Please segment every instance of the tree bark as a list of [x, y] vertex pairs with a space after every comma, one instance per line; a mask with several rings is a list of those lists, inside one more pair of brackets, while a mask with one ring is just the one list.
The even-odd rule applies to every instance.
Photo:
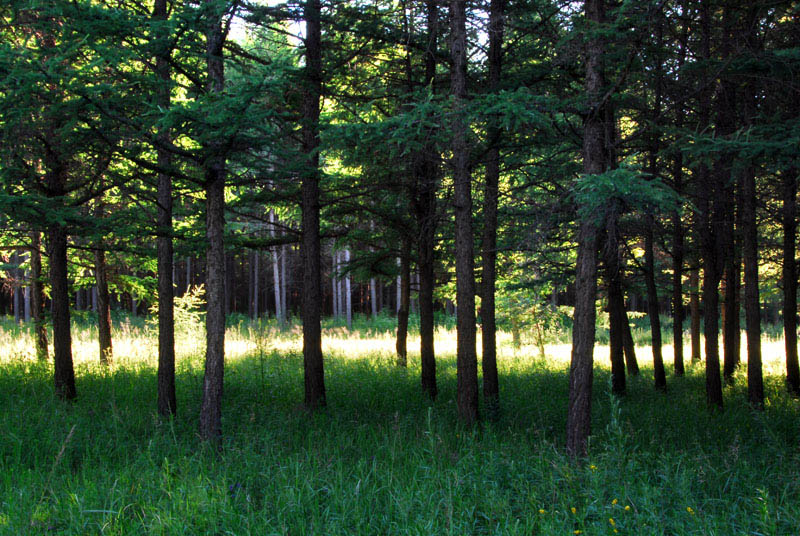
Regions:
[[[673, 215], [673, 262], [672, 285], [673, 328], [674, 370], [675, 376], [683, 376], [685, 372], [683, 349], [683, 325], [684, 315], [682, 281], [684, 257], [684, 244], [683, 229], [680, 212], [678, 209]], [[675, 158], [673, 174], [674, 182], [674, 188], [677, 194], [682, 194], [683, 172], [683, 161], [682, 156], [679, 152]]]
[[346, 324], [348, 329], [352, 329], [352, 299], [351, 276], [349, 271], [350, 257], [350, 250], [345, 248], [344, 255], [344, 259], [348, 270], [345, 276], [344, 284], [345, 290]]
[[98, 325], [100, 361], [103, 365], [108, 365], [111, 361], [113, 357], [113, 353], [111, 333], [111, 326], [110, 303], [107, 279], [105, 253], [103, 249], [99, 248], [94, 250], [94, 265], [97, 290]]
[[[424, 147], [419, 157], [418, 168], [415, 172], [419, 183], [419, 189], [416, 202], [418, 230], [418, 258], [419, 288], [418, 295], [421, 363], [421, 387], [431, 400], [435, 400], [438, 393], [434, 344], [434, 298], [435, 276], [434, 268], [436, 236], [436, 198], [438, 167], [436, 147]], [[436, 64], [436, 55], [438, 35], [438, 9], [437, 0], [427, 0], [426, 8], [428, 39], [425, 57], [425, 84], [433, 89]]]
[[624, 308], [624, 298], [622, 288], [619, 243], [619, 232], [618, 223], [620, 204], [617, 199], [611, 199], [606, 218], [606, 240], [602, 249], [604, 258], [607, 283], [608, 310], [609, 314], [609, 345], [611, 366], [612, 392], [617, 395], [624, 395], [626, 391], [626, 383], [624, 353], [624, 346], [625, 328], [622, 324], [627, 322], [627, 318]]
[[[226, 173], [226, 166], [223, 149], [218, 142], [211, 142], [205, 149], [207, 154], [204, 165], [206, 204], [206, 236], [208, 243], [206, 251], [206, 290], [207, 294], [206, 335], [207, 342], [199, 432], [203, 440], [218, 442], [222, 434], [221, 424], [224, 366], [225, 300], [224, 212], [225, 208], [224, 192]], [[206, 0], [210, 11], [206, 29], [207, 51], [208, 93], [222, 93], [224, 86], [224, 67], [223, 54], [224, 36], [220, 14], [213, 0]]]
[[458, 308], [457, 313], [457, 404], [459, 417], [465, 424], [471, 424], [478, 420], [478, 393], [476, 335], [474, 266], [471, 184], [469, 165], [469, 150], [467, 144], [467, 126], [463, 117], [467, 92], [466, 87], [467, 68], [466, 63], [466, 0], [450, 0], [451, 29], [451, 56], [452, 60], [451, 89], [454, 100], [454, 117], [452, 127], [452, 138], [455, 226], [456, 288]]
[[[158, 175], [157, 198], [157, 224], [158, 228], [157, 243], [158, 311], [158, 337], [157, 408], [160, 416], [176, 415], [177, 409], [175, 385], [174, 304], [174, 276], [175, 270], [174, 259], [172, 210], [173, 206], [171, 176], [166, 171], [171, 165], [171, 154], [160, 145], [157, 149], [157, 163], [161, 170]], [[156, 57], [155, 72], [159, 82], [156, 98], [159, 106], [165, 109], [170, 107], [170, 94], [171, 76], [169, 63], [171, 54], [170, 49], [163, 45]], [[165, 21], [167, 17], [167, 0], [155, 0], [153, 18], [159, 21]], [[165, 128], [159, 135], [162, 143], [170, 142], [170, 132]], [[158, 37], [163, 38], [168, 31], [164, 30]], [[187, 290], [190, 283], [187, 277]]]
[[326, 406], [326, 398], [321, 337], [321, 271], [320, 220], [319, 120], [322, 84], [321, 41], [321, 6], [319, 0], [306, 0], [304, 7], [304, 17], [306, 22], [305, 57], [306, 84], [303, 95], [302, 149], [307, 159], [302, 178], [302, 236], [303, 258], [303, 283], [302, 298], [305, 405], [310, 411]]
[[757, 203], [755, 181], [755, 170], [751, 167], [745, 170], [743, 177], [743, 203], [742, 210], [744, 274], [745, 280], [745, 305], [748, 361], [747, 365], [748, 397], [750, 404], [756, 408], [763, 409], [764, 405], [764, 395], [761, 352], [760, 309], [758, 278], [758, 230], [756, 216], [756, 207]]
[[622, 302], [621, 306], [624, 332], [623, 335], [623, 346], [627, 372], [632, 376], [637, 376], [640, 372], [635, 352], [635, 346], [632, 335], [630, 323], [624, 301], [624, 296], [622, 296]]
[[[280, 325], [282, 324], [284, 319], [284, 313], [282, 309], [281, 297], [280, 274], [280, 263], [278, 251], [279, 246], [273, 246], [271, 253], [273, 269], [273, 290], [275, 305], [275, 311], [276, 319]], [[271, 238], [275, 236], [275, 228], [274, 226], [276, 218], [274, 210], [269, 210], [270, 234]]]
[[399, 308], [397, 314], [397, 330], [396, 341], [397, 365], [403, 367], [407, 367], [407, 338], [409, 314], [410, 296], [410, 239], [404, 239], [402, 243], [400, 271], [399, 279], [400, 283], [399, 290], [400, 288]]
[[67, 237], [66, 230], [63, 225], [55, 223], [48, 229], [48, 239], [50, 251], [50, 276], [52, 308], [54, 359], [55, 368], [54, 373], [55, 392], [58, 397], [65, 400], [71, 400], [77, 397], [71, 347], [71, 342], [67, 259]]
[[[483, 393], [490, 418], [496, 418], [499, 408], [499, 384], [496, 349], [496, 322], [495, 299], [497, 247], [497, 231], [500, 165], [499, 145], [501, 140], [501, 129], [493, 123], [488, 130], [489, 149], [486, 164], [483, 211], [484, 229], [481, 245], [482, 274], [481, 283], [482, 364], [483, 380]], [[492, 0], [490, 4], [489, 25], [489, 92], [497, 92], [500, 86], [503, 50], [504, 16], [504, 0]]]
[[654, 247], [653, 227], [654, 223], [652, 215], [648, 215], [645, 236], [645, 274], [647, 290], [648, 310], [648, 316], [650, 320], [654, 369], [654, 382], [656, 390], [666, 390], [666, 377], [662, 354], [662, 342], [659, 312], [659, 300], [655, 278]]
[[700, 282], [699, 269], [695, 267], [690, 272], [690, 304], [691, 326], [691, 362], [699, 362], [701, 359], [701, 332], [700, 327], [701, 323], [700, 312]]
[[[595, 311], [597, 263], [597, 230], [593, 221], [585, 215], [579, 223], [578, 248], [576, 264], [575, 299], [572, 352], [570, 369], [566, 448], [569, 455], [574, 458], [586, 456], [587, 452], [587, 441], [591, 431], [591, 402], [593, 378], [593, 353], [595, 338]], [[584, 119], [583, 147], [584, 173], [591, 175], [604, 173], [604, 120], [602, 96], [605, 84], [603, 68], [604, 44], [595, 34], [586, 42], [585, 83], [588, 113]], [[605, 0], [584, 0], [585, 17], [594, 25], [602, 24], [605, 17]]]
[[37, 359], [45, 362], [48, 358], [48, 347], [45, 314], [45, 302], [42, 275], [41, 246], [41, 236], [39, 231], [34, 231], [30, 233], [31, 243], [31, 288], [32, 316], [34, 324], [34, 334]]
[[797, 295], [798, 277], [796, 264], [797, 214], [796, 204], [797, 192], [797, 168], [793, 167], [782, 174], [783, 197], [783, 270], [782, 274], [783, 286], [783, 315], [786, 361], [786, 377], [788, 390], [795, 396], [800, 396], [800, 363], [798, 363], [797, 328]]

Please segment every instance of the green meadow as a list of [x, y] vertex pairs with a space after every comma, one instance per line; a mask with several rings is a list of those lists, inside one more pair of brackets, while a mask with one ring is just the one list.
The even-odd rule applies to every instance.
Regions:
[[[51, 365], [34, 360], [30, 333], [6, 320], [0, 327], [0, 534], [151, 535], [446, 534], [626, 534], [669, 535], [797, 534], [800, 527], [800, 402], [788, 396], [782, 382], [783, 341], [764, 337], [766, 408], [762, 413], [748, 408], [743, 370], [725, 390], [725, 410], [709, 412], [705, 403], [703, 362], [690, 365], [684, 378], [669, 376], [667, 393], [655, 392], [646, 340], [637, 348], [642, 374], [628, 380], [628, 395], [617, 400], [609, 395], [608, 347], [597, 346], [590, 457], [581, 465], [570, 463], [563, 450], [568, 384], [569, 344], [555, 337], [543, 356], [530, 340], [515, 349], [510, 334], [500, 333], [501, 412], [497, 420], [470, 429], [459, 425], [455, 411], [455, 332], [446, 324], [438, 328], [436, 341], [439, 399], [430, 403], [419, 389], [418, 341], [411, 334], [408, 370], [394, 366], [392, 320], [358, 321], [353, 332], [331, 323], [323, 327], [328, 408], [313, 415], [302, 409], [303, 375], [299, 329], [240, 320], [228, 326], [222, 445], [218, 451], [202, 443], [196, 434], [203, 370], [204, 335], [200, 328], [183, 328], [177, 340], [178, 417], [167, 421], [156, 416], [156, 329], [140, 320], [115, 319], [113, 365], [104, 368], [97, 361], [96, 333], [87, 317], [76, 321], [73, 330], [78, 396], [73, 404], [54, 398]], [[671, 362], [671, 347], [665, 347], [665, 361]]]

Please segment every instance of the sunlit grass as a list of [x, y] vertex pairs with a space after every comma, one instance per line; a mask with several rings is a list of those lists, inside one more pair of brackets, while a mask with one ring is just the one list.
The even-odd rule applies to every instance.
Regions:
[[[28, 333], [7, 321], [0, 323], [0, 414], [0, 534], [575, 534], [795, 534], [800, 522], [800, 453], [797, 441], [800, 408], [783, 388], [783, 342], [764, 338], [767, 408], [763, 413], [750, 410], [745, 401], [745, 376], [739, 371], [736, 384], [725, 388], [726, 410], [712, 413], [705, 407], [703, 363], [689, 367], [686, 378], [668, 377], [668, 393], [653, 390], [650, 347], [637, 347], [642, 376], [630, 379], [628, 395], [617, 402], [608, 395], [608, 347], [598, 345], [590, 457], [582, 467], [570, 464], [563, 453], [570, 345], [548, 343], [544, 360], [532, 340], [514, 349], [510, 334], [500, 333], [501, 412], [498, 421], [465, 430], [455, 416], [455, 332], [442, 326], [436, 336], [440, 398], [431, 404], [419, 390], [418, 340], [412, 334], [408, 370], [394, 366], [394, 337], [387, 320], [360, 321], [355, 332], [327, 321], [323, 340], [329, 408], [314, 416], [303, 411], [301, 338], [298, 326], [282, 329], [268, 321], [256, 326], [235, 318], [226, 335], [227, 362], [223, 414], [224, 441], [219, 453], [202, 445], [196, 436], [205, 335], [199, 325], [178, 333], [178, 417], [164, 421], [155, 414], [156, 333], [153, 326], [135, 318], [115, 321], [115, 363], [107, 369], [98, 363], [96, 333], [90, 322], [77, 321], [73, 333], [79, 399], [70, 405], [54, 400], [51, 365], [36, 363]], [[664, 346], [664, 358], [671, 372], [672, 347]]]

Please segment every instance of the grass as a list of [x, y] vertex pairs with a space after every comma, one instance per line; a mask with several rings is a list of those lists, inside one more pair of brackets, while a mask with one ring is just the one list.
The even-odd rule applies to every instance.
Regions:
[[[746, 404], [743, 372], [725, 392], [726, 410], [709, 413], [704, 403], [703, 365], [692, 365], [684, 378], [670, 377], [666, 395], [652, 390], [652, 369], [644, 366], [642, 375], [629, 381], [629, 394], [619, 401], [608, 396], [607, 348], [597, 347], [591, 455], [582, 467], [569, 463], [563, 453], [569, 347], [563, 343], [547, 346], [548, 360], [540, 360], [535, 346], [512, 349], [509, 334], [500, 335], [501, 415], [498, 421], [465, 430], [455, 417], [455, 336], [445, 325], [437, 333], [439, 400], [429, 404], [419, 392], [418, 355], [412, 354], [408, 371], [394, 367], [392, 334], [359, 322], [356, 334], [339, 325], [327, 325], [324, 341], [329, 408], [313, 416], [302, 410], [302, 361], [297, 327], [280, 330], [271, 325], [253, 326], [240, 319], [228, 329], [222, 450], [217, 452], [199, 443], [196, 431], [202, 376], [202, 332], [187, 330], [178, 337], [178, 418], [163, 421], [155, 415], [155, 332], [143, 321], [116, 322], [114, 363], [108, 370], [97, 364], [95, 331], [78, 321], [73, 333], [79, 400], [69, 405], [53, 398], [51, 366], [37, 363], [31, 355], [29, 334], [5, 321], [0, 328], [0, 466], [0, 534], [600, 534], [796, 534], [800, 523], [800, 452], [798, 445], [799, 402], [787, 396], [781, 380], [782, 343], [765, 341], [767, 409], [755, 413]], [[649, 361], [649, 348], [639, 347], [640, 363]]]

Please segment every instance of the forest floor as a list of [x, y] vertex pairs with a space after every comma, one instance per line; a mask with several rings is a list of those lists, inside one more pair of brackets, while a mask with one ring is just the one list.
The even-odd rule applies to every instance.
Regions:
[[[654, 392], [649, 347], [637, 348], [643, 374], [628, 381], [628, 395], [618, 400], [609, 396], [608, 347], [597, 347], [591, 454], [582, 466], [571, 465], [563, 453], [569, 348], [566, 344], [547, 345], [545, 360], [532, 345], [514, 349], [507, 333], [500, 336], [501, 413], [498, 420], [472, 428], [460, 427], [455, 416], [455, 335], [445, 328], [437, 333], [437, 373], [441, 395], [434, 404], [426, 401], [419, 388], [418, 354], [410, 353], [408, 370], [394, 366], [392, 333], [378, 329], [329, 327], [324, 340], [328, 408], [312, 416], [302, 409], [303, 372], [298, 330], [262, 330], [241, 322], [228, 329], [222, 447], [218, 452], [200, 443], [196, 434], [203, 368], [203, 333], [186, 329], [178, 339], [178, 417], [167, 421], [156, 416], [156, 341], [153, 327], [125, 321], [116, 324], [113, 366], [99, 366], [93, 329], [74, 328], [78, 400], [71, 404], [54, 400], [50, 366], [34, 361], [28, 335], [8, 322], [0, 323], [0, 532], [4, 534], [421, 534], [650, 534], [797, 534], [800, 523], [800, 402], [786, 395], [782, 378], [782, 342], [764, 339], [766, 410], [753, 412], [745, 403], [745, 375], [739, 370], [735, 384], [725, 388], [725, 411], [709, 411], [705, 405], [703, 363], [690, 365], [684, 378], [669, 375], [667, 393]], [[671, 348], [665, 347], [665, 360], [671, 363]]]

